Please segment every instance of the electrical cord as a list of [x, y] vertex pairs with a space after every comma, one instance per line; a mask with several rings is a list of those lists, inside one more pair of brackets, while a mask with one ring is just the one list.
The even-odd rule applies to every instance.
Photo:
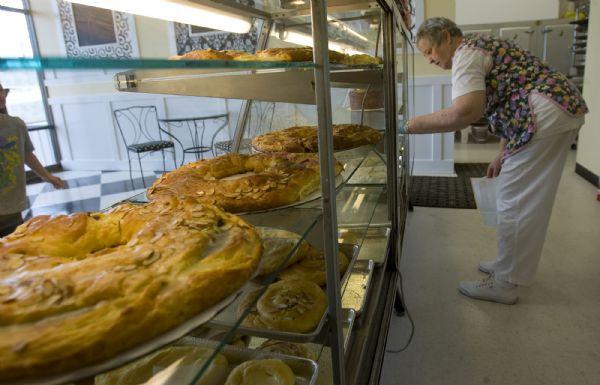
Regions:
[[[411, 327], [409, 337], [402, 347], [393, 349], [386, 349], [386, 353], [397, 354], [405, 351], [410, 346], [415, 334], [416, 326], [411, 314], [406, 304], [404, 293], [404, 281], [400, 270], [401, 252], [397, 257], [396, 263], [399, 281], [398, 294], [406, 315]], [[414, 170], [414, 164], [415, 154], [412, 154], [412, 158], [408, 178], [412, 177]], [[415, 68], [413, 59], [412, 61], [412, 70], [411, 74], [412, 80], [412, 84], [414, 85], [415, 79], [414, 70]], [[411, 182], [409, 186], [408, 197], [409, 201], [412, 194], [412, 190], [413, 186]], [[410, 155], [410, 141], [409, 139], [405, 147]], [[413, 96], [411, 102], [414, 112], [414, 99], [414, 86], [412, 92]], [[412, 55], [414, 55], [414, 47], [411, 46]]]

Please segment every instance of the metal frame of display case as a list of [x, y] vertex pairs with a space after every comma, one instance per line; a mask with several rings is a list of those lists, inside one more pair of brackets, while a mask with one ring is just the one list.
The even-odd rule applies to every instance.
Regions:
[[[193, 0], [198, 3], [210, 4], [226, 10], [234, 9], [247, 15], [265, 19], [257, 48], [264, 49], [274, 21], [281, 22], [290, 17], [310, 15], [312, 20], [313, 56], [314, 67], [305, 68], [206, 70], [199, 69], [130, 71], [116, 75], [117, 88], [123, 91], [244, 99], [232, 143], [232, 151], [238, 153], [247, 123], [250, 104], [255, 100], [307, 104], [316, 104], [318, 123], [318, 143], [320, 158], [323, 230], [323, 243], [326, 259], [328, 310], [329, 321], [325, 340], [331, 351], [333, 384], [347, 384], [378, 383], [390, 319], [396, 297], [396, 286], [400, 240], [402, 236], [408, 201], [408, 156], [404, 152], [399, 176], [397, 140], [398, 113], [407, 115], [408, 88], [403, 86], [403, 106], [397, 109], [396, 31], [400, 31], [406, 37], [408, 29], [404, 26], [399, 9], [394, 1], [366, 2], [362, 0], [312, 0], [310, 9], [297, 9], [271, 14], [227, 0]], [[338, 232], [332, 130], [332, 112], [330, 91], [332, 87], [352, 88], [369, 86], [383, 87], [386, 119], [385, 145], [387, 168], [387, 198], [390, 228], [387, 255], [379, 273], [373, 275], [368, 308], [363, 316], [367, 321], [353, 332], [354, 347], [344, 353], [344, 343], [339, 266], [337, 262], [338, 248], [337, 236]], [[346, 68], [330, 64], [328, 58], [328, 29], [327, 12], [377, 8], [381, 9], [384, 61], [383, 68]], [[402, 49], [402, 67], [406, 69], [408, 58], [405, 39]], [[403, 84], [407, 84], [407, 70], [401, 73]]]
[[[318, 125], [318, 143], [321, 178], [321, 198], [316, 209], [320, 210], [319, 222], [322, 226], [322, 246], [325, 253], [328, 307], [327, 321], [318, 342], [328, 346], [331, 351], [331, 382], [338, 385], [378, 383], [387, 337], [387, 330], [397, 293], [396, 285], [401, 242], [407, 205], [409, 156], [404, 152], [399, 163], [398, 139], [398, 115], [408, 116], [407, 64], [408, 30], [404, 24], [397, 3], [392, 0], [365, 1], [361, 0], [310, 0], [310, 8], [285, 10], [272, 13], [240, 4], [230, 0], [193, 0], [191, 1], [265, 20], [256, 48], [265, 48], [275, 22], [285, 25], [288, 19], [300, 16], [309, 17], [313, 43], [313, 62], [302, 65], [268, 65], [234, 64], [220, 68], [213, 63], [204, 68], [183, 62], [172, 62], [163, 69], [159, 63], [139, 63], [138, 69], [120, 72], [115, 75], [115, 86], [119, 91], [243, 99], [240, 115], [233, 139], [232, 150], [238, 152], [247, 126], [251, 103], [255, 100], [316, 105]], [[331, 92], [332, 87], [347, 88], [383, 88], [385, 123], [384, 148], [382, 159], [387, 165], [387, 187], [374, 184], [371, 190], [376, 198], [372, 203], [387, 208], [387, 218], [378, 218], [376, 226], [383, 226], [381, 242], [385, 242], [384, 257], [372, 253], [382, 253], [381, 249], [365, 247], [360, 251], [363, 259], [380, 260], [370, 277], [370, 291], [366, 293], [365, 306], [360, 322], [355, 323], [350, 337], [344, 334], [343, 326], [345, 319], [341, 306], [343, 292], [338, 261], [338, 242], [340, 226], [336, 204], [341, 190], [336, 184], [333, 144]], [[328, 34], [328, 12], [367, 10], [379, 9], [384, 66], [348, 67], [329, 63]], [[402, 79], [397, 78], [398, 33], [402, 34]], [[403, 83], [402, 107], [397, 106], [397, 87], [399, 80]], [[32, 69], [43, 67], [46, 59], [40, 58], [28, 62]], [[377, 210], [373, 209], [364, 234], [366, 234]], [[119, 64], [104, 60], [103, 64], [119, 68]], [[353, 187], [359, 189], [369, 190], [368, 184]], [[76, 65], [95, 65], [81, 60]], [[123, 62], [123, 68], [135, 62]], [[3, 66], [12, 65], [10, 61], [4, 61]], [[344, 344], [351, 341], [347, 350]]]

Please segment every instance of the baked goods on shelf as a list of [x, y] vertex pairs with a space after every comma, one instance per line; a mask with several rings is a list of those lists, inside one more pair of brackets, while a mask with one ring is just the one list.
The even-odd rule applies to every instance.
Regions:
[[356, 54], [354, 55], [347, 55], [346, 58], [345, 64], [350, 65], [379, 65], [383, 63], [382, 59], [378, 57], [374, 57], [366, 54]]
[[257, 348], [260, 350], [281, 354], [305, 358], [316, 361], [318, 357], [316, 352], [307, 344], [290, 342], [286, 341], [270, 340], [266, 340]]
[[[112, 371], [96, 376], [94, 385], [123, 385], [154, 384], [191, 384], [193, 379], [197, 375], [214, 352], [211, 348], [191, 346], [172, 346], [160, 350], [141, 359]], [[200, 378], [194, 385], [221, 385], [227, 378], [229, 371], [227, 358], [219, 352], [213, 359]]]
[[290, 367], [282, 361], [278, 359], [263, 359], [261, 360], [253, 360], [244, 362], [233, 369], [226, 380], [225, 385], [248, 385], [252, 384], [261, 385], [294, 385], [296, 381], [295, 375]]
[[181, 55], [173, 56], [169, 59], [180, 60], [232, 60], [232, 56], [228, 55], [226, 51], [222, 51], [210, 49], [205, 49], [201, 50], [194, 50]]
[[[313, 282], [320, 286], [325, 286], [326, 282], [326, 268], [324, 252], [311, 246], [311, 249], [303, 259], [284, 270], [279, 275], [280, 280], [303, 280]], [[339, 258], [338, 259], [340, 274], [343, 275], [349, 265], [349, 261], [343, 252], [339, 252]]]
[[374, 110], [383, 109], [384, 96], [382, 89], [354, 89], [349, 92], [350, 109], [356, 111], [360, 111], [364, 108], [366, 110]]
[[[271, 48], [256, 52], [257, 60], [266, 61], [281, 61], [296, 62], [313, 61], [313, 51], [311, 47], [290, 47], [286, 48]], [[329, 50], [329, 62], [331, 63], [342, 64], [346, 62], [347, 58], [345, 54], [335, 51]]]
[[[201, 202], [215, 205], [229, 212], [239, 212], [260, 210], [287, 205], [301, 200], [318, 189], [320, 185], [320, 177], [318, 157], [314, 155], [299, 154], [298, 156], [287, 154], [257, 154], [249, 155], [230, 153], [216, 158], [189, 163], [160, 177], [147, 192], [148, 198], [152, 200], [167, 196], [182, 197], [194, 197]], [[336, 161], [336, 175], [342, 172], [342, 165]]]
[[[295, 126], [257, 136], [252, 141], [252, 146], [257, 152], [273, 153], [278, 152], [301, 153], [314, 153], [318, 152], [318, 147], [317, 126]], [[375, 129], [366, 125], [348, 124], [333, 124], [333, 142], [334, 150], [346, 150], [358, 147], [364, 145], [374, 144], [378, 142], [382, 139], [382, 135]]]
[[287, 280], [270, 284], [257, 301], [256, 299], [261, 289], [248, 292], [239, 304], [238, 315], [242, 315], [244, 311], [256, 302], [256, 306], [250, 312], [243, 322], [243, 326], [301, 333], [309, 332], [315, 329], [322, 317], [327, 307], [327, 301], [325, 293], [319, 286], [312, 282], [299, 280]]
[[0, 382], [61, 373], [109, 358], [149, 340], [179, 325], [214, 305], [243, 286], [254, 273], [262, 251], [262, 242], [252, 227], [238, 217], [192, 199], [165, 198], [145, 205], [120, 205], [106, 213], [79, 213], [55, 217], [43, 216], [35, 217], [19, 227], [14, 233], [0, 240]]
[[[313, 51], [311, 47], [287, 47], [283, 48], [270, 48], [259, 51], [255, 54], [237, 50], [215, 50], [211, 49], [193, 50], [184, 54], [171, 56], [169, 59], [174, 60], [227, 60], [250, 61], [273, 61], [296, 62], [309, 62], [313, 61]], [[330, 49], [329, 54], [329, 62], [334, 64], [357, 65], [378, 65], [382, 63], [382, 59], [365, 54], [347, 55]]]
[[[263, 254], [257, 270], [257, 275], [262, 276], [270, 274], [282, 268], [292, 265], [304, 257], [309, 249], [309, 245], [305, 240], [301, 240], [301, 236], [295, 233], [283, 230], [264, 227], [257, 227], [255, 228], [263, 242]], [[294, 252], [290, 254], [299, 242], [300, 243]]]

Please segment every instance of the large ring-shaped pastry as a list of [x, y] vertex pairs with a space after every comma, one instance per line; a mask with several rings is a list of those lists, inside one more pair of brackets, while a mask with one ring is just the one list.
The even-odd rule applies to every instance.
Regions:
[[291, 368], [281, 360], [277, 359], [264, 359], [262, 360], [253, 360], [244, 362], [232, 370], [224, 385], [245, 385], [249, 384], [264, 385], [295, 385], [295, 376]]
[[[295, 126], [257, 136], [252, 141], [252, 146], [255, 151], [266, 153], [282, 152], [297, 153], [314, 153], [318, 152], [317, 126]], [[333, 146], [336, 151], [352, 149], [364, 145], [375, 144], [382, 139], [382, 135], [374, 128], [367, 126], [362, 126], [355, 124], [335, 124], [333, 127]]]
[[12, 234], [0, 240], [0, 382], [57, 374], [109, 358], [163, 333], [200, 313], [239, 289], [253, 275], [262, 252], [262, 242], [253, 228], [238, 217], [224, 212], [213, 206], [200, 204], [193, 200], [182, 201], [171, 198], [139, 206], [122, 205], [106, 213], [80, 213], [52, 218], [45, 216], [36, 217], [22, 225]]
[[[146, 193], [151, 200], [165, 196], [172, 196], [176, 197], [191, 196], [204, 203], [213, 204], [229, 212], [239, 212], [260, 210], [287, 205], [299, 201], [317, 190], [320, 185], [320, 177], [318, 157], [312, 154], [275, 154], [271, 155], [261, 154], [248, 155], [231, 153], [216, 158], [189, 163], [160, 177]], [[337, 176], [343, 169], [340, 163], [336, 162], [335, 169]]]

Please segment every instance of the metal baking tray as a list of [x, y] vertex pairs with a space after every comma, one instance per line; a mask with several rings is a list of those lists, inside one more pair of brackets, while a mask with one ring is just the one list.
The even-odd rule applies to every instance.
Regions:
[[220, 302], [180, 325], [163, 334], [133, 348], [124, 352], [118, 354], [107, 360], [84, 367], [73, 370], [69, 372], [57, 375], [19, 381], [9, 382], [3, 382], [2, 385], [55, 385], [75, 382], [79, 380], [91, 378], [96, 375], [124, 365], [174, 342], [180, 339], [207, 322], [229, 306], [245, 289], [246, 285]]
[[374, 262], [371, 260], [357, 260], [349, 278], [342, 296], [342, 308], [353, 309], [355, 312], [356, 318], [359, 318], [365, 307], [369, 292], [374, 268]]
[[[219, 353], [224, 355], [228, 359], [230, 371], [240, 364], [246, 361], [260, 359], [276, 358], [281, 360], [291, 368], [296, 378], [295, 385], [314, 385], [318, 375], [318, 366], [316, 362], [305, 358], [289, 356], [266, 351], [235, 347], [228, 345], [222, 347]], [[193, 346], [200, 346], [212, 348], [218, 348], [219, 342], [193, 337], [185, 337], [176, 343], [176, 345]]]
[[388, 227], [372, 227], [374, 228], [367, 228], [365, 237], [361, 246], [361, 250], [358, 257], [358, 261], [368, 260], [372, 260], [377, 267], [381, 265], [386, 261], [391, 229]]
[[[214, 343], [217, 342], [221, 342], [230, 330], [229, 330], [224, 327], [215, 327], [203, 326], [190, 334], [190, 336], [205, 340], [210, 340]], [[342, 327], [344, 342], [344, 347], [346, 351], [350, 345], [354, 323], [357, 317], [355, 311], [352, 309], [346, 309], [342, 308]], [[243, 336], [237, 329], [234, 334], [237, 336], [248, 337], [246, 348], [257, 349], [259, 345], [267, 339], [263, 337], [253, 336]], [[319, 343], [304, 343], [316, 352], [318, 356], [320, 356], [323, 345]]]
[[[292, 332], [253, 328], [240, 325], [237, 330], [240, 334], [246, 334], [265, 338], [296, 342], [310, 342], [315, 340], [320, 336], [327, 319], [327, 312], [324, 313], [320, 321], [313, 331], [306, 333]], [[224, 310], [217, 316], [208, 322], [208, 326], [220, 328], [231, 328], [240, 320], [236, 313], [241, 297], [240, 297]], [[339, 247], [347, 256], [350, 255], [348, 267], [341, 280], [341, 287], [343, 288], [352, 270], [360, 249], [358, 245], [340, 244]], [[244, 290], [252, 290], [263, 286], [255, 282], [249, 282]]]

